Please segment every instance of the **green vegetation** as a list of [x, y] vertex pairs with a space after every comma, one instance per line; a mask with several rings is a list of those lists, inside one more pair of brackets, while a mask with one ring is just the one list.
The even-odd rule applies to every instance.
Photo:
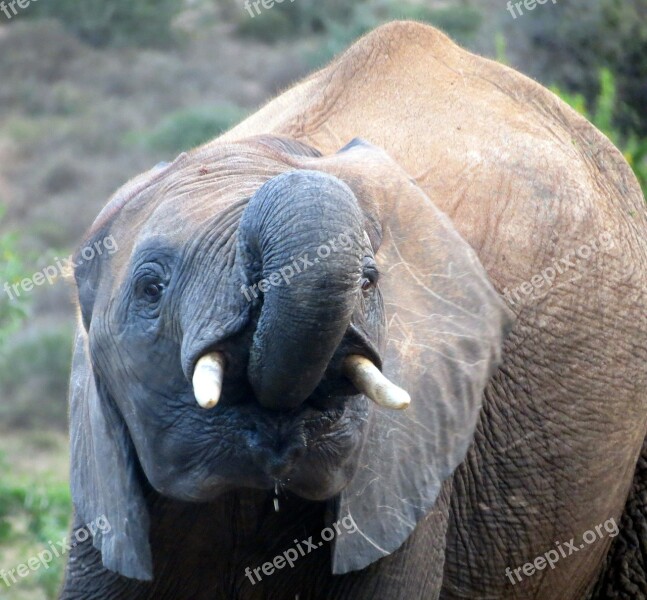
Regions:
[[[2, 568], [13, 568], [48, 546], [49, 541], [58, 542], [66, 535], [71, 509], [71, 503], [68, 485], [49, 476], [41, 477], [28, 471], [21, 472], [8, 462], [4, 454], [0, 451], [0, 557]], [[29, 372], [52, 372], [51, 357], [62, 356], [60, 340], [44, 345], [38, 339], [23, 357], [11, 346], [11, 339], [24, 323], [28, 312], [28, 300], [23, 296], [12, 300], [3, 290], [0, 299], [0, 375], [2, 402], [0, 406], [0, 421], [5, 428], [11, 424], [9, 417], [14, 418], [17, 412], [9, 385], [24, 386], [31, 378]], [[0, 285], [18, 283], [26, 276], [27, 266], [21, 257], [16, 233], [5, 233], [0, 236]], [[32, 573], [28, 579], [14, 584], [26, 589], [39, 590], [46, 599], [55, 599], [65, 562], [60, 559], [48, 566]], [[51, 424], [51, 419], [65, 419], [65, 407], [51, 402], [61, 391], [51, 389], [52, 397], [43, 402], [42, 391], [50, 389], [43, 387], [37, 397], [39, 404], [50, 412], [38, 425]], [[36, 432], [30, 435], [31, 449], [38, 448], [47, 454], [57, 447], [49, 435]], [[65, 373], [69, 367], [69, 355], [55, 368]], [[6, 584], [0, 579], [0, 597], [6, 597]], [[70, 340], [65, 340], [66, 348], [70, 348]], [[36, 356], [38, 366], [31, 363]]]
[[0, 394], [4, 400], [0, 404], [0, 421], [4, 427], [31, 429], [43, 428], [65, 430], [67, 425], [67, 396], [72, 344], [72, 326], [65, 324], [23, 333], [5, 345], [6, 352], [0, 355]]
[[615, 77], [610, 70], [604, 68], [599, 71], [599, 94], [592, 104], [588, 103], [583, 94], [565, 92], [555, 85], [551, 87], [552, 91], [558, 95], [571, 106], [589, 120], [613, 142], [621, 151], [634, 172], [643, 190], [643, 194], [647, 195], [647, 138], [641, 138], [635, 133], [623, 133], [614, 122], [614, 115], [618, 114], [618, 108], [617, 91]]
[[342, 52], [359, 37], [367, 33], [383, 23], [397, 19], [409, 19], [431, 24], [442, 30], [456, 41], [464, 45], [470, 42], [480, 27], [482, 19], [480, 11], [472, 6], [450, 7], [438, 9], [431, 9], [422, 4], [406, 4], [391, 0], [381, 1], [369, 1], [353, 5], [352, 12], [348, 19], [342, 20], [330, 19], [326, 21], [326, 37], [319, 48], [308, 56], [308, 62], [311, 67], [320, 67]]
[[464, 44], [469, 42], [481, 25], [482, 17], [479, 10], [468, 4], [457, 6], [433, 9], [423, 4], [404, 3], [397, 0], [365, 0], [355, 3], [338, 1], [323, 3], [312, 0], [298, 0], [300, 2], [277, 4], [271, 9], [264, 11], [252, 18], [246, 11], [240, 15], [238, 29], [239, 34], [270, 43], [301, 35], [323, 35], [324, 39], [320, 49], [310, 57], [309, 63], [318, 67], [343, 50], [359, 37], [383, 23], [396, 19], [409, 19], [432, 24], [444, 31], [458, 42]]
[[[18, 245], [18, 235], [15, 231], [0, 235], [0, 335], [0, 422], [5, 427], [29, 427], [55, 426], [64, 431], [66, 424], [66, 401], [72, 341], [71, 326], [42, 328], [29, 332], [24, 327], [35, 293], [17, 295], [12, 290], [10, 296], [4, 288], [5, 284], [17, 284], [26, 277], [30, 267], [22, 255]], [[43, 393], [46, 389], [47, 401], [43, 402]]]
[[[26, 316], [26, 303], [24, 298], [16, 299], [11, 299], [4, 289], [5, 283], [12, 285], [18, 283], [24, 277], [25, 267], [17, 246], [17, 232], [0, 234], [0, 286], [4, 286], [0, 293], [0, 361], [4, 358], [6, 344], [10, 335], [18, 329], [21, 323]], [[0, 223], [6, 210], [0, 204]]]
[[260, 15], [253, 18], [248, 15], [242, 16], [238, 25], [238, 32], [241, 36], [251, 38], [269, 44], [273, 44], [292, 35], [292, 27], [289, 19], [284, 11], [271, 9], [265, 14]]
[[[588, 101], [582, 93], [575, 93], [566, 91], [556, 84], [549, 86], [551, 90], [574, 109], [581, 114], [609, 138], [612, 142], [621, 152], [633, 170], [647, 200], [647, 138], [639, 136], [635, 131], [623, 132], [616, 123], [615, 115], [619, 114], [618, 104], [622, 101], [618, 98], [616, 78], [612, 71], [603, 67], [598, 72], [598, 94], [592, 101]], [[509, 64], [507, 53], [507, 42], [505, 37], [502, 33], [498, 32], [495, 37], [496, 59], [503, 64]]]
[[598, 77], [600, 68], [605, 68], [614, 74], [618, 97], [613, 110], [614, 125], [624, 134], [634, 132], [641, 137], [647, 136], [647, 87], [645, 83], [647, 76], [647, 0], [601, 0], [594, 2], [587, 0], [570, 0], [559, 4], [559, 10], [548, 10], [536, 11], [531, 18], [519, 19], [515, 24], [515, 35], [530, 41], [529, 55], [533, 58], [527, 65], [527, 71], [541, 80], [551, 80], [568, 92], [582, 94], [590, 105], [594, 104], [601, 91], [601, 82]]
[[335, 23], [346, 22], [353, 17], [357, 5], [353, 5], [345, 0], [329, 0], [325, 3], [318, 0], [299, 0], [294, 2], [277, 3], [270, 9], [261, 9], [261, 14], [256, 14], [252, 7], [255, 17], [251, 16], [247, 10], [241, 11], [238, 17], [238, 33], [244, 36], [253, 38], [271, 44], [287, 38], [329, 32]]
[[[8, 463], [6, 458], [0, 453], [0, 467], [4, 475], [0, 480], [0, 556], [3, 568], [10, 569], [24, 563], [31, 557], [48, 548], [50, 543], [60, 542], [67, 536], [71, 511], [71, 499], [67, 482], [57, 481], [50, 476], [38, 477], [31, 473], [19, 474]], [[41, 596], [51, 600], [56, 599], [65, 564], [65, 558], [61, 557], [53, 559], [48, 568], [42, 567], [12, 585], [12, 589], [28, 590], [40, 590]], [[0, 597], [5, 597], [6, 584], [0, 579]]]
[[206, 142], [229, 129], [245, 117], [247, 112], [231, 104], [224, 104], [213, 107], [200, 107], [182, 110], [172, 113], [165, 118], [151, 132], [130, 133], [125, 140], [131, 143], [139, 143], [145, 146], [148, 150], [172, 156], [180, 152], [189, 150]]
[[59, 20], [65, 28], [85, 42], [97, 47], [111, 45], [164, 46], [174, 41], [174, 33], [171, 26], [173, 19], [182, 8], [182, 3], [177, 0], [112, 0], [108, 3], [104, 0], [58, 0], [34, 3], [23, 13], [25, 17], [49, 17]]

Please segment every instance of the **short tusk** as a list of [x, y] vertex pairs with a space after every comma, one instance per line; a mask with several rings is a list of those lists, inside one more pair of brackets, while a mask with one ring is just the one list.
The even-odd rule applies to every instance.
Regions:
[[193, 388], [195, 397], [198, 403], [202, 408], [209, 409], [215, 407], [220, 398], [224, 373], [225, 361], [223, 354], [218, 351], [203, 355], [197, 362], [193, 375]]
[[370, 360], [361, 355], [350, 355], [344, 360], [343, 367], [344, 374], [350, 379], [357, 389], [377, 404], [385, 408], [399, 410], [407, 408], [411, 401], [409, 394], [404, 390], [388, 380]]

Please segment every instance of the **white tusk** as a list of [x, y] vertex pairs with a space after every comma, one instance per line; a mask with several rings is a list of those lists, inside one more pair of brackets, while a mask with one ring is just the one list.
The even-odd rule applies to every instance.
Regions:
[[343, 367], [344, 373], [352, 382], [359, 391], [367, 396], [378, 405], [385, 408], [399, 410], [407, 408], [412, 400], [406, 391], [389, 381], [369, 359], [359, 355], [350, 355], [344, 360]]
[[195, 398], [201, 407], [207, 409], [213, 408], [219, 401], [221, 392], [224, 372], [225, 362], [224, 356], [218, 351], [203, 355], [197, 362], [192, 379]]

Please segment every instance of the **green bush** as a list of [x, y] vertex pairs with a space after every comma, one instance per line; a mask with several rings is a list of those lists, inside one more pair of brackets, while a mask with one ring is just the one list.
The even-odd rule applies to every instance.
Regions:
[[[17, 294], [10, 288], [27, 277], [29, 268], [18, 247], [17, 233], [9, 232], [0, 235], [0, 322], [0, 423], [6, 426], [31, 426], [54, 425], [62, 429], [66, 427], [66, 402], [72, 342], [71, 327], [58, 327], [48, 330], [29, 333], [22, 328], [28, 315], [32, 296], [23, 293]], [[47, 398], [43, 402], [44, 392]]]
[[[58, 337], [37, 341], [29, 348], [18, 345], [13, 341], [27, 314], [28, 305], [24, 295], [12, 299], [2, 290], [0, 298], [0, 424], [10, 428], [21, 411], [26, 422], [50, 425], [57, 420], [63, 428], [67, 419], [65, 402], [71, 340]], [[17, 551], [22, 556], [32, 556], [48, 546], [50, 540], [59, 541], [66, 535], [71, 507], [70, 495], [67, 483], [36, 480], [28, 474], [15, 475], [0, 453], [0, 556], [4, 557], [3, 548], [11, 548], [13, 557]], [[0, 234], [0, 285], [17, 283], [27, 276], [27, 267], [18, 248], [18, 236], [13, 233]], [[32, 590], [36, 588], [49, 600], [55, 600], [62, 577], [65, 561], [61, 559], [51, 563], [49, 568], [36, 571], [28, 582], [15, 584]], [[16, 390], [23, 390], [27, 381], [42, 386], [31, 396], [37, 400], [26, 408], [15, 401]], [[51, 373], [52, 369], [59, 372], [58, 380], [49, 378], [35, 382], [34, 373]], [[0, 579], [0, 597], [6, 597], [5, 583]]]
[[625, 135], [633, 131], [642, 137], [647, 136], [647, 57], [647, 0], [570, 0], [554, 7], [549, 5], [515, 22], [509, 33], [525, 43], [529, 42], [527, 67], [530, 75], [543, 81], [556, 82], [564, 91], [581, 93], [589, 104], [593, 104], [600, 93], [599, 69], [605, 68], [614, 73], [617, 87], [617, 98], [612, 117], [615, 124]]
[[26, 428], [36, 428], [45, 426], [65, 430], [67, 423], [67, 397], [73, 336], [71, 326], [57, 326], [52, 329], [20, 334], [7, 345], [5, 355], [0, 357], [0, 421], [4, 426]]
[[[11, 474], [8, 466], [0, 454], [0, 466], [4, 474], [0, 481], [0, 547], [7, 546], [19, 550], [21, 557], [33, 556], [53, 543], [60, 541], [68, 534], [70, 516], [72, 508], [68, 484], [54, 481], [34, 481], [32, 477]], [[27, 581], [20, 581], [14, 585], [26, 586], [40, 589], [48, 600], [55, 600], [61, 582], [65, 565], [65, 558], [61, 557], [51, 562], [47, 569], [41, 568]], [[0, 590], [6, 587], [5, 583], [0, 579]], [[1, 591], [0, 596], [5, 597]]]
[[170, 114], [156, 127], [149, 132], [130, 133], [127, 138], [127, 142], [143, 144], [147, 148], [155, 152], [161, 152], [167, 155], [174, 155], [180, 152], [188, 150], [208, 141], [232, 127], [244, 117], [246, 113], [243, 109], [230, 104], [223, 104], [215, 107], [201, 107], [181, 110]]
[[238, 32], [242, 35], [272, 43], [299, 35], [305, 36], [320, 33], [325, 35], [325, 41], [317, 53], [311, 56], [309, 62], [317, 66], [327, 61], [359, 37], [382, 23], [396, 19], [409, 19], [433, 24], [444, 31], [458, 42], [464, 44], [470, 41], [481, 25], [482, 15], [477, 9], [469, 5], [431, 9], [424, 3], [404, 3], [397, 0], [365, 0], [355, 3], [350, 3], [343, 0], [330, 0], [324, 3], [317, 0], [298, 0], [293, 3], [286, 0], [276, 4], [270, 9], [262, 9], [259, 15], [251, 8], [255, 16], [251, 16], [247, 10], [243, 10], [239, 16]]
[[623, 133], [614, 123], [614, 114], [617, 114], [617, 93], [615, 77], [611, 71], [603, 68], [599, 73], [599, 94], [592, 104], [588, 102], [583, 94], [565, 92], [557, 86], [552, 86], [551, 90], [590, 121], [618, 147], [633, 170], [643, 190], [643, 194], [647, 196], [647, 138], [641, 138], [635, 133]]
[[[5, 286], [10, 286], [18, 283], [25, 277], [26, 267], [18, 249], [18, 235], [14, 231], [0, 235], [0, 284], [3, 288], [0, 292], [0, 359], [4, 356], [6, 344], [11, 334], [17, 330], [26, 316], [26, 303], [24, 297], [18, 298], [11, 291], [7, 293]], [[4, 207], [0, 206], [0, 223], [5, 211]]]
[[182, 8], [181, 0], [94, 0], [43, 0], [33, 4], [20, 16], [31, 17], [47, 17], [59, 20], [65, 28], [87, 43], [99, 47], [110, 45], [164, 46], [173, 41], [172, 21]]
[[461, 45], [465, 45], [470, 42], [482, 24], [482, 16], [480, 11], [474, 7], [469, 5], [431, 9], [424, 4], [400, 5], [392, 3], [389, 13], [389, 18], [401, 18], [414, 20], [431, 24], [440, 29]]
[[383, 23], [399, 19], [408, 19], [430, 24], [442, 30], [460, 44], [467, 44], [474, 36], [481, 26], [482, 18], [480, 11], [470, 5], [432, 9], [424, 4], [408, 4], [392, 0], [369, 0], [353, 5], [351, 12], [345, 19], [325, 18], [323, 20], [326, 38], [318, 49], [308, 56], [308, 64], [312, 67], [320, 67], [347, 48], [355, 40]]
[[269, 10], [264, 14], [258, 15], [254, 17], [247, 15], [241, 18], [236, 31], [242, 36], [255, 39], [265, 43], [272, 44], [276, 43], [283, 39], [290, 37], [294, 34], [293, 27], [288, 16], [283, 11], [277, 10]]
[[267, 43], [275, 43], [283, 39], [290, 38], [300, 35], [305, 36], [315, 33], [329, 32], [331, 24], [345, 22], [353, 16], [353, 6], [346, 0], [329, 0], [325, 3], [318, 0], [284, 0], [275, 4], [271, 9], [265, 9], [259, 5], [260, 14], [256, 12], [251, 4], [249, 9], [245, 9], [240, 12], [238, 19], [238, 33], [244, 36], [251, 37]]
[[374, 11], [364, 4], [354, 5], [352, 18], [345, 23], [331, 21], [327, 22], [327, 35], [318, 48], [307, 54], [306, 60], [310, 68], [318, 68], [324, 66], [334, 57], [342, 53], [355, 41], [379, 25], [381, 21]]

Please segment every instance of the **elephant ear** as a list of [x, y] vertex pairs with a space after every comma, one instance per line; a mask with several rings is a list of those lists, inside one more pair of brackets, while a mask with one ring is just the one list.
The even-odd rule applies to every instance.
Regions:
[[380, 273], [379, 288], [383, 296], [387, 323], [387, 339], [383, 364], [384, 375], [410, 392], [412, 403], [405, 411], [389, 411], [374, 405], [357, 473], [337, 499], [337, 518], [353, 519], [357, 532], [344, 531], [336, 538], [333, 553], [333, 573], [338, 574], [360, 569], [398, 549], [434, 506], [442, 484], [463, 460], [473, 438], [485, 386], [500, 360], [503, 340], [511, 323], [511, 315], [490, 282], [473, 248], [459, 235], [449, 218], [440, 211], [417, 185], [386, 153], [364, 142], [354, 141], [337, 155], [321, 161], [321, 167], [349, 183], [365, 211], [369, 236], [382, 238], [376, 256]]
[[[153, 571], [149, 539], [149, 517], [142, 486], [139, 462], [126, 425], [117, 407], [96, 374], [90, 356], [88, 334], [91, 330], [93, 313], [103, 285], [109, 289], [110, 254], [104, 253], [85, 262], [81, 249], [74, 258], [81, 322], [77, 328], [70, 384], [71, 488], [77, 523], [88, 524], [103, 516], [111, 526], [104, 532], [95, 532], [92, 544], [101, 552], [103, 566], [128, 578], [151, 580]], [[118, 190], [99, 215], [82, 244], [82, 248], [99, 248], [124, 207], [136, 199], [145, 199], [154, 184], [171, 169], [182, 162], [187, 155], [181, 154], [173, 164], [162, 163], [135, 178]], [[116, 242], [120, 252], [127, 253], [126, 242], [117, 236]]]
[[152, 580], [152, 557], [148, 539], [149, 517], [140, 482], [137, 458], [125, 424], [114, 403], [95, 379], [89, 357], [86, 332], [80, 326], [77, 331], [73, 357], [70, 390], [70, 426], [72, 463], [71, 472], [71, 490], [78, 523], [89, 524], [102, 516], [109, 524], [105, 531], [97, 531], [94, 535], [93, 544], [101, 553], [103, 565], [108, 569], [130, 578]]

